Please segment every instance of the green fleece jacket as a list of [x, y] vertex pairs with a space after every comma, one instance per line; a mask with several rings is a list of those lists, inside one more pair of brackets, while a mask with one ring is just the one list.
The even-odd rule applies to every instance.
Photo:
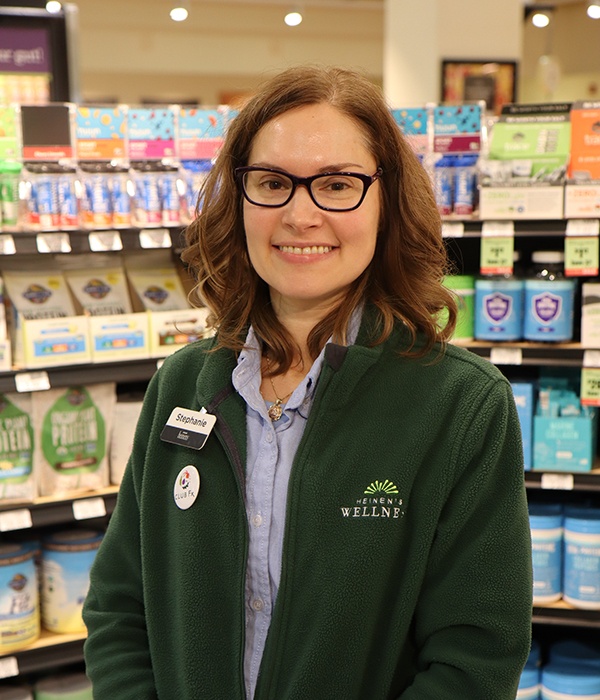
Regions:
[[[531, 551], [519, 425], [510, 385], [494, 366], [463, 349], [450, 346], [438, 362], [401, 358], [397, 352], [405, 336], [398, 328], [385, 344], [369, 348], [362, 328], [355, 346], [328, 345], [312, 408], [290, 477], [281, 579], [254, 700], [514, 700], [521, 670], [529, 650], [531, 623]], [[84, 617], [89, 632], [84, 653], [96, 700], [242, 700], [245, 696], [243, 673], [245, 586], [248, 531], [244, 492], [246, 405], [230, 384], [236, 357], [230, 351], [204, 352], [215, 341], [207, 340], [186, 347], [167, 359], [149, 384], [130, 459], [107, 532], [93, 566]], [[217, 421], [202, 450], [195, 450], [162, 441], [159, 434], [175, 407], [208, 411]], [[174, 501], [176, 475], [191, 464], [201, 475], [197, 500], [184, 511]]]

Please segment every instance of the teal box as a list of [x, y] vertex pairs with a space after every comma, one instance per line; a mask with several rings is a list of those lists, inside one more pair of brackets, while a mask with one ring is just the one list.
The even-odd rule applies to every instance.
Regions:
[[534, 415], [534, 437], [533, 466], [534, 470], [575, 472], [584, 472], [589, 471], [593, 468], [596, 449], [597, 427], [597, 412], [594, 408], [588, 415], [552, 417]]
[[534, 403], [534, 384], [531, 382], [511, 382], [512, 389], [520, 423], [524, 457], [524, 468], [527, 472], [532, 469], [533, 431]]

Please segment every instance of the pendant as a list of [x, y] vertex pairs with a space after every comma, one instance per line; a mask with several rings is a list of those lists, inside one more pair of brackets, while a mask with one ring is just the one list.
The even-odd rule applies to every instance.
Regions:
[[281, 404], [282, 403], [280, 399], [278, 399], [269, 407], [267, 412], [272, 422], [278, 421], [281, 418], [283, 411]]

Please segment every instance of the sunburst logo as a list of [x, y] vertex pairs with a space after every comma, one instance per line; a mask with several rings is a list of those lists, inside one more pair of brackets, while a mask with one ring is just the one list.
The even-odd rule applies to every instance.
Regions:
[[398, 494], [398, 489], [394, 483], [387, 479], [382, 482], [378, 480], [373, 482], [365, 489], [364, 494], [375, 494], [379, 493], [392, 494]]

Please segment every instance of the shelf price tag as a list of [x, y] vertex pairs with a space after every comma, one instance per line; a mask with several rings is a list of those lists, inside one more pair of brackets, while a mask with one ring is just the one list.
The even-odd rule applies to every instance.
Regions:
[[574, 478], [573, 474], [569, 473], [560, 474], [556, 473], [543, 473], [541, 476], [541, 482], [540, 484], [542, 489], [553, 490], [573, 490], [574, 486]]
[[516, 348], [492, 347], [490, 351], [490, 361], [496, 365], [522, 365], [522, 352], [521, 348]]
[[139, 236], [140, 246], [144, 249], [172, 248], [172, 242], [168, 229], [160, 228], [158, 229], [144, 229], [140, 231]]
[[598, 236], [600, 233], [600, 220], [596, 219], [569, 219], [567, 223], [565, 231], [566, 236]]
[[32, 528], [33, 525], [31, 513], [29, 509], [17, 509], [15, 510], [5, 511], [0, 513], [0, 532], [12, 531]]
[[565, 248], [565, 275], [570, 277], [579, 276], [598, 276], [599, 270], [600, 248], [598, 236], [566, 236], [564, 244]]
[[595, 406], [600, 406], [600, 368], [596, 367], [583, 367], [581, 371], [581, 391], [580, 400], [582, 405]]
[[504, 237], [482, 237], [481, 241], [480, 256], [480, 266], [481, 274], [488, 275], [511, 275], [513, 271], [514, 238], [508, 236]]
[[0, 678], [7, 678], [14, 677], [19, 675], [19, 670], [18, 665], [17, 658], [13, 656], [8, 657], [0, 658]]
[[39, 253], [70, 253], [72, 249], [70, 241], [69, 234], [65, 232], [53, 232], [49, 233], [40, 233], [36, 235], [36, 245]]
[[119, 251], [123, 249], [123, 245], [119, 231], [113, 230], [107, 231], [94, 231], [89, 234], [89, 241], [90, 249], [94, 252]]
[[9, 234], [2, 234], [0, 237], [0, 255], [14, 255], [16, 252], [16, 248], [13, 236]]
[[17, 373], [14, 378], [17, 392], [22, 393], [26, 393], [36, 391], [42, 391], [49, 390], [51, 387], [48, 373], [45, 371], [39, 371], [39, 372]]
[[72, 506], [74, 518], [76, 520], [82, 520], [106, 516], [106, 507], [104, 499], [101, 496], [96, 498], [81, 499], [79, 500], [73, 501]]
[[462, 238], [464, 235], [464, 222], [442, 222], [442, 238]]

